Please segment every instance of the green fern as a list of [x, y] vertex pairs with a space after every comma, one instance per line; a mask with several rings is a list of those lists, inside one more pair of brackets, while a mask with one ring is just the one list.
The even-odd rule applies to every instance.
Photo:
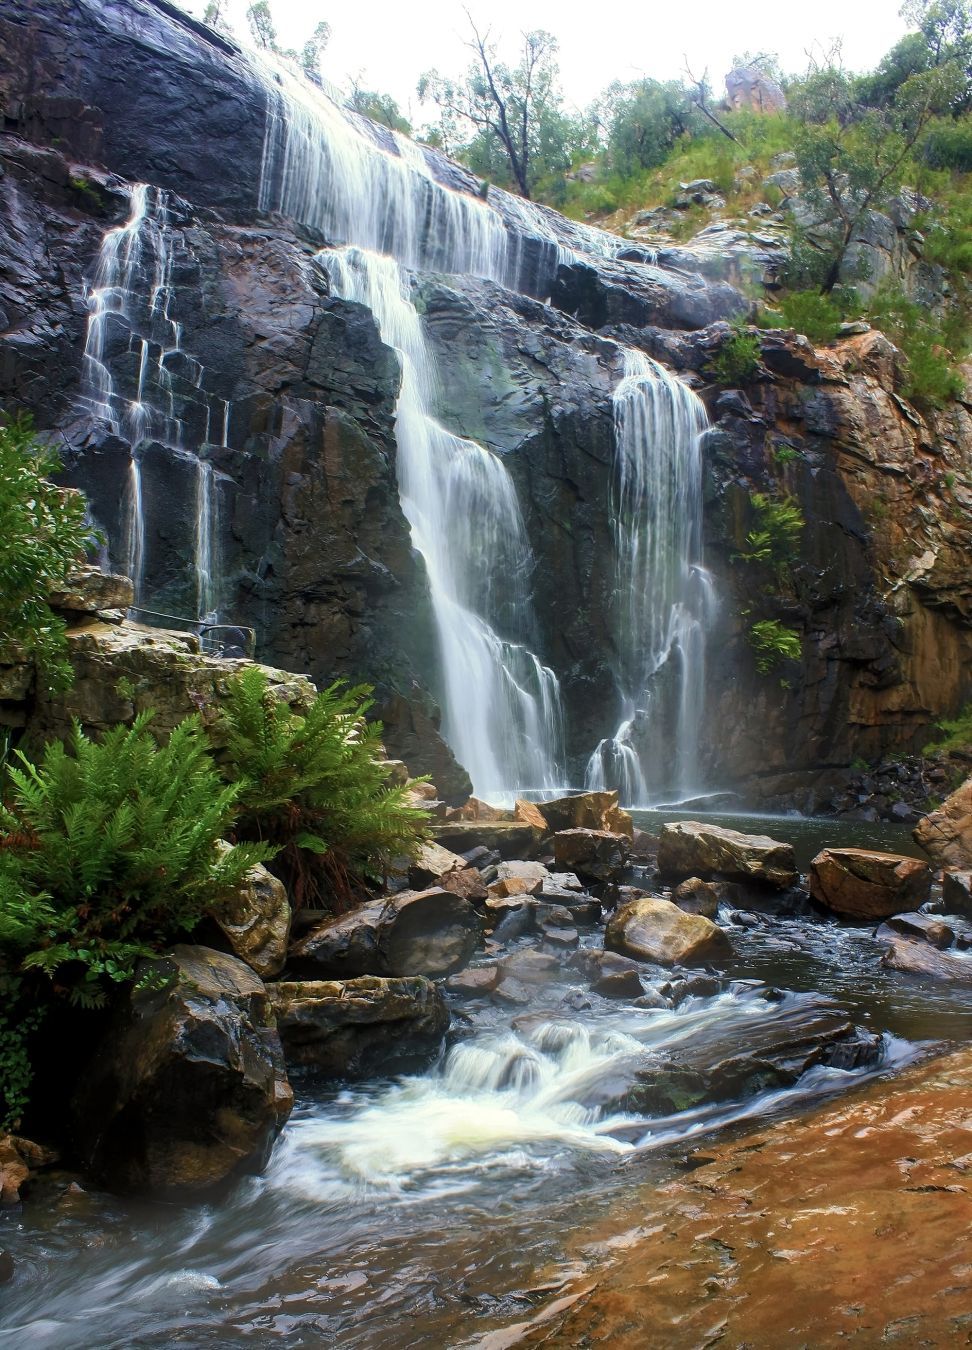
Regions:
[[281, 849], [274, 868], [285, 878], [295, 904], [326, 902], [338, 909], [361, 891], [364, 879], [382, 877], [393, 857], [415, 852], [428, 821], [427, 813], [409, 802], [409, 785], [389, 786], [382, 763], [381, 725], [367, 722], [370, 688], [336, 683], [319, 693], [307, 711], [295, 712], [270, 689], [264, 671], [250, 666], [237, 677], [227, 695], [219, 728], [220, 741], [226, 747], [220, 758], [224, 778], [239, 784], [237, 836], [245, 840], [268, 840]]

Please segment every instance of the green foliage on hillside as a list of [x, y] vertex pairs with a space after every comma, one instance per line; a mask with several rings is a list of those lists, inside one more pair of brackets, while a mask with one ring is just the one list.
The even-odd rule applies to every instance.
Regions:
[[712, 364], [715, 377], [721, 384], [732, 387], [744, 384], [754, 378], [759, 370], [761, 345], [758, 334], [746, 332], [737, 328], [730, 335], [721, 347]]
[[296, 712], [274, 694], [263, 671], [255, 667], [243, 671], [233, 684], [224, 706], [218, 734], [226, 747], [219, 757], [224, 776], [240, 785], [237, 838], [270, 841], [277, 851], [274, 867], [288, 885], [294, 905], [325, 903], [339, 908], [361, 891], [364, 879], [382, 877], [395, 857], [413, 853], [429, 820], [426, 812], [409, 801], [409, 785], [390, 785], [381, 758], [381, 725], [365, 721], [371, 689], [335, 684], [319, 693], [307, 711]]
[[85, 500], [80, 493], [62, 490], [49, 481], [62, 467], [56, 454], [39, 442], [28, 419], [4, 420], [0, 416], [0, 643], [36, 662], [40, 679], [50, 688], [64, 687], [71, 677], [65, 654], [64, 623], [52, 613], [47, 599], [51, 591], [64, 586], [67, 578], [95, 541], [95, 534], [87, 521]]
[[762, 674], [767, 674], [786, 660], [799, 660], [802, 649], [799, 631], [774, 619], [757, 621], [751, 625], [748, 635], [750, 645], [755, 655], [757, 670]]
[[940, 733], [939, 737], [924, 747], [923, 754], [928, 755], [939, 753], [947, 753], [958, 750], [966, 750], [972, 747], [972, 704], [967, 704], [955, 718], [942, 720], [935, 729]]

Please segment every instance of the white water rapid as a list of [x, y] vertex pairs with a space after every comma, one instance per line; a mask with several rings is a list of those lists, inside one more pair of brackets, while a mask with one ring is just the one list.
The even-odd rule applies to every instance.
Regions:
[[624, 357], [624, 376], [614, 393], [615, 433], [617, 470], [613, 519], [617, 556], [614, 624], [616, 639], [615, 676], [621, 704], [621, 722], [614, 736], [601, 741], [589, 760], [586, 777], [588, 788], [618, 788], [624, 804], [641, 807], [659, 799], [681, 800], [700, 791], [698, 729], [702, 718], [705, 687], [705, 637], [714, 602], [711, 580], [701, 564], [702, 497], [700, 441], [708, 423], [703, 405], [691, 389], [641, 352], [628, 349]]

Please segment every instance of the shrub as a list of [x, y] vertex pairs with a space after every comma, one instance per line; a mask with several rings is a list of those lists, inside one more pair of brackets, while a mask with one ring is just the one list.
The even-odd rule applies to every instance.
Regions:
[[943, 720], [937, 724], [936, 729], [942, 734], [940, 739], [931, 742], [924, 747], [923, 754], [929, 755], [941, 752], [948, 753], [954, 750], [961, 750], [972, 746], [972, 704], [967, 704], [955, 719]]
[[944, 119], [935, 123], [929, 130], [918, 148], [918, 159], [931, 168], [953, 170], [965, 173], [972, 172], [972, 121], [967, 119], [956, 121]]
[[792, 496], [778, 499], [754, 490], [750, 495], [750, 503], [756, 518], [754, 526], [746, 535], [747, 551], [738, 555], [742, 561], [768, 564], [778, 571], [783, 570], [795, 555], [805, 522], [801, 509]]
[[409, 785], [390, 786], [382, 762], [381, 725], [365, 721], [371, 689], [335, 684], [319, 693], [306, 712], [295, 712], [269, 689], [265, 672], [251, 666], [235, 680], [224, 705], [219, 731], [227, 746], [220, 760], [225, 777], [240, 783], [238, 837], [269, 841], [279, 850], [273, 867], [287, 883], [295, 905], [326, 902], [333, 908], [342, 908], [363, 891], [364, 878], [381, 878], [394, 857], [414, 852], [423, 835], [428, 813], [408, 803]]
[[776, 620], [762, 620], [752, 624], [748, 635], [750, 644], [755, 654], [757, 670], [762, 674], [768, 673], [784, 660], [798, 660], [802, 650], [799, 632], [795, 629], [782, 624]]
[[28, 419], [0, 420], [0, 642], [14, 644], [35, 661], [42, 681], [50, 688], [64, 687], [70, 680], [70, 668], [65, 658], [64, 623], [51, 612], [47, 599], [51, 590], [63, 585], [74, 567], [95, 542], [95, 535], [86, 520], [84, 499], [77, 492], [63, 492], [47, 479], [61, 468], [56, 453], [39, 445]]
[[15, 1119], [25, 1103], [30, 1077], [27, 1038], [51, 997], [62, 996], [85, 1009], [105, 1004], [110, 986], [135, 980], [137, 963], [190, 931], [269, 849], [251, 844], [221, 851], [217, 843], [234, 818], [237, 787], [224, 785], [209, 755], [207, 738], [195, 716], [179, 724], [165, 745], [158, 745], [147, 729], [150, 714], [142, 714], [131, 727], [113, 727], [99, 743], [89, 739], [76, 723], [67, 744], [51, 742], [36, 765], [18, 752], [19, 764], [9, 766], [0, 819], [0, 1121]]
[[906, 370], [902, 388], [903, 395], [916, 403], [939, 407], [962, 392], [962, 380], [954, 366], [948, 343], [954, 346], [964, 343], [964, 334], [957, 328], [955, 332], [947, 332], [919, 305], [894, 290], [883, 290], [875, 296], [870, 306], [870, 317], [900, 349], [906, 361]]
[[831, 296], [812, 291], [796, 291], [781, 297], [778, 302], [787, 326], [806, 336], [813, 344], [820, 345], [835, 339], [842, 317], [841, 311]]
[[758, 334], [748, 334], [737, 327], [722, 346], [713, 363], [713, 369], [718, 382], [729, 387], [746, 383], [755, 377], [759, 369], [761, 346]]

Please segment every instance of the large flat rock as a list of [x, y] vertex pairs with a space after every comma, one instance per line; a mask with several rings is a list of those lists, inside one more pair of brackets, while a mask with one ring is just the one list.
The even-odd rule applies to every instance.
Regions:
[[795, 883], [797, 876], [793, 846], [762, 835], [750, 835], [698, 821], [683, 821], [666, 824], [662, 827], [658, 853], [658, 868], [663, 876], [679, 879], [693, 877], [708, 879], [714, 876], [741, 881], [757, 881], [776, 888], [787, 888]]

